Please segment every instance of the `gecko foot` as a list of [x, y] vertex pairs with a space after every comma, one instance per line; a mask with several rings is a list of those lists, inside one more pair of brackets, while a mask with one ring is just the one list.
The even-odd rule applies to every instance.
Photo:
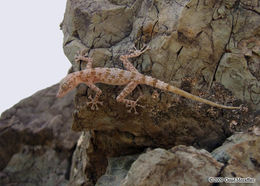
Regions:
[[128, 104], [127, 102], [126, 105], [127, 109], [129, 106], [129, 110], [127, 112], [131, 113], [132, 110], [134, 110], [134, 113], [137, 114], [139, 113], [136, 111], [136, 106], [138, 106], [144, 108], [144, 106], [139, 104], [137, 104], [137, 103], [142, 96], [139, 96], [137, 100], [135, 101], [129, 100]]
[[143, 48], [139, 50], [134, 47], [134, 49], [130, 50], [130, 54], [128, 55], [126, 55], [130, 58], [137, 57], [139, 56], [146, 51], [150, 49], [149, 46], [144, 46]]
[[83, 53], [85, 53], [84, 50], [82, 51], [78, 51], [75, 56], [75, 62], [78, 63], [81, 61], [87, 62], [91, 61], [92, 63], [92, 59], [86, 56], [88, 55]]
[[103, 105], [103, 102], [102, 101], [98, 101], [96, 98], [92, 98], [90, 95], [88, 98], [92, 101], [88, 101], [87, 104], [87, 105], [91, 105], [91, 110], [98, 110], [98, 104]]

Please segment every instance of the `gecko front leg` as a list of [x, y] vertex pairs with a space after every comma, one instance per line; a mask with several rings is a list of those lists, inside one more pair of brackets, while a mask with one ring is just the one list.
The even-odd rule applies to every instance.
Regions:
[[91, 105], [91, 109], [94, 110], [98, 110], [98, 104], [103, 105], [103, 102], [99, 101], [98, 100], [98, 99], [102, 93], [102, 92], [98, 87], [93, 84], [88, 84], [86, 85], [90, 87], [89, 88], [93, 89], [92, 90], [96, 92], [96, 94], [94, 98], [90, 96], [88, 98], [91, 100], [87, 102], [87, 105]]
[[146, 46], [144, 47], [140, 50], [134, 49], [136, 50], [132, 50], [130, 51], [131, 53], [127, 55], [122, 55], [121, 54], [120, 59], [123, 63], [125, 68], [130, 71], [137, 71], [137, 70], [133, 65], [128, 59], [131, 58], [137, 57], [144, 53], [146, 51], [150, 49], [147, 45], [147, 48]]
[[135, 101], [127, 99], [124, 98], [133, 91], [137, 85], [135, 82], [130, 82], [122, 91], [117, 97], [116, 99], [117, 101], [125, 104], [127, 106], [125, 107], [129, 107], [131, 108], [127, 111], [130, 112], [131, 112], [133, 108], [135, 114], [139, 114], [138, 113], [136, 110], [136, 106], [139, 106], [143, 108], [143, 106], [139, 104], [137, 104], [137, 103], [141, 97], [140, 95], [136, 101]]
[[79, 50], [75, 56], [75, 62], [78, 63], [81, 61], [86, 62], [87, 62], [86, 69], [88, 69], [92, 68], [92, 64], [93, 62], [92, 58], [86, 56], [88, 55], [84, 54], [84, 50], [80, 51]]

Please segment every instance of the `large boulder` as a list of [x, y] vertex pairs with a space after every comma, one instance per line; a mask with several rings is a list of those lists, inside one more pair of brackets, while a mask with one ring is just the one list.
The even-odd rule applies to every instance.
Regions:
[[11, 108], [2, 113], [0, 120], [0, 185], [14, 184], [21, 185], [65, 185], [68, 183], [71, 163], [72, 154], [79, 136], [80, 135], [71, 130], [73, 106], [73, 98], [76, 92], [71, 92], [66, 98], [60, 99], [55, 98], [58, 88], [58, 84], [40, 91], [29, 97], [21, 101]]
[[[260, 136], [255, 134], [254, 131], [250, 133], [242, 133], [236, 134], [228, 138], [224, 144], [212, 152], [213, 157], [214, 157], [219, 161], [225, 164], [225, 165], [219, 176], [224, 178], [228, 178], [228, 180], [224, 180], [220, 185], [225, 185], [228, 183], [233, 186], [238, 184], [235, 179], [238, 178], [247, 179], [246, 182], [251, 183], [256, 186], [260, 184], [260, 174], [259, 170], [260, 166], [259, 161], [260, 163]], [[248, 185], [247, 183], [243, 183], [242, 179], [240, 185]]]
[[77, 175], [86, 173], [85, 178], [81, 182], [95, 184], [99, 177], [105, 173], [109, 158], [139, 153], [148, 147], [169, 149], [177, 145], [193, 146], [211, 151], [222, 144], [232, 131], [245, 130], [260, 109], [259, 90], [259, 43], [260, 18], [257, 4], [246, 1], [189, 0], [170, 1], [166, 0], [157, 1], [127, 0], [123, 1], [111, 0], [69, 0], [61, 27], [64, 34], [64, 51], [73, 66], [71, 72], [85, 69], [86, 63], [75, 63], [74, 56], [78, 50], [85, 50], [89, 57], [93, 58], [93, 67], [107, 67], [124, 68], [118, 56], [128, 53], [130, 49], [142, 47], [148, 45], [151, 49], [138, 58], [131, 60], [140, 73], [151, 76], [183, 89], [191, 93], [222, 104], [238, 106], [243, 103], [247, 105], [249, 109], [237, 110], [224, 110], [215, 108], [143, 85], [138, 86], [127, 98], [135, 100], [142, 95], [140, 102], [145, 108], [137, 107], [138, 115], [128, 112], [124, 105], [116, 102], [116, 98], [122, 90], [122, 86], [105, 85], [101, 84], [96, 85], [103, 91], [100, 100], [104, 103], [97, 112], [92, 110], [87, 105], [88, 97], [95, 93], [83, 84], [78, 86], [75, 101], [75, 111], [73, 115], [73, 131], [90, 131], [86, 135], [88, 139], [88, 148], [77, 148], [79, 153], [74, 156], [87, 160], [84, 169], [75, 168], [75, 180]]
[[188, 185], [197, 186], [210, 186], [211, 184], [208, 180], [209, 177], [213, 176], [217, 177], [223, 165], [215, 160], [210, 154], [210, 153], [204, 150], [198, 150], [192, 147], [180, 146], [176, 146], [168, 151], [163, 149], [158, 148], [151, 151], [143, 154], [139, 156], [137, 160], [133, 163], [126, 177], [121, 183], [122, 186], [161, 186], [170, 186], [174, 185], [179, 186], [184, 186]]

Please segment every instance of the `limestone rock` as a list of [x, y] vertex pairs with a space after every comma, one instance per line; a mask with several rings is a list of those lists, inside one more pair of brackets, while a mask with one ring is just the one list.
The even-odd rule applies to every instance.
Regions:
[[[115, 151], [113, 155], [108, 149], [104, 149], [104, 145], [94, 137], [96, 135], [93, 130], [89, 132], [83, 132], [80, 137], [73, 155], [70, 176], [70, 186], [88, 185], [89, 186], [97, 184], [98, 185], [104, 185], [109, 184], [114, 186], [118, 184], [123, 179], [127, 172], [130, 167], [131, 163], [136, 159], [137, 155], [124, 156], [120, 157], [114, 157], [119, 153]], [[122, 151], [121, 154], [124, 155], [135, 151], [131, 150], [131, 148], [127, 150], [118, 146], [118, 151]], [[102, 141], [105, 143], [108, 141]]]
[[[208, 176], [248, 176], [259, 178], [259, 136], [241, 136], [240, 141], [225, 144], [213, 153], [218, 160], [223, 162], [225, 166], [213, 159], [207, 151], [193, 148], [203, 148], [210, 151], [217, 147], [230, 135], [234, 125], [238, 128], [248, 128], [260, 108], [260, 68], [260, 10], [258, 1], [236, 0], [213, 1], [203, 0], [178, 0], [174, 1], [162, 0], [68, 0], [61, 28], [64, 34], [64, 52], [72, 64], [71, 72], [83, 69], [86, 64], [73, 62], [77, 51], [83, 49], [94, 59], [93, 67], [109, 67], [124, 68], [118, 56], [128, 53], [130, 49], [143, 47], [147, 45], [152, 49], [143, 55], [132, 60], [134, 65], [141, 73], [149, 75], [174, 85], [194, 94], [216, 102], [237, 106], [246, 102], [250, 108], [241, 111], [221, 110], [167, 93], [158, 90], [154, 93], [154, 88], [141, 85], [129, 95], [129, 99], [136, 100], [139, 95], [143, 95], [140, 103], [146, 108], [138, 108], [139, 115], [128, 113], [125, 106], [115, 101], [116, 96], [123, 90], [122, 86], [98, 85], [103, 91], [101, 99], [105, 104], [97, 111], [92, 111], [85, 104], [92, 92], [83, 84], [78, 87], [75, 99], [75, 110], [73, 111], [74, 92], [59, 100], [56, 99], [57, 85], [37, 93], [30, 98], [24, 100], [3, 114], [0, 120], [0, 185], [21, 182], [25, 185], [66, 185], [103, 185], [107, 182], [112, 185], [150, 185], [186, 185], [190, 184], [209, 185]], [[132, 154], [142, 153], [148, 147], [156, 149], [142, 154], [132, 165], [128, 172], [128, 168], [133, 160]], [[71, 118], [73, 112], [73, 130], [83, 132], [76, 146], [78, 135], [70, 130]], [[259, 134], [255, 128], [254, 133]], [[127, 171], [127, 175], [121, 183]]]
[[[91, 142], [91, 136], [89, 132], [83, 132], [80, 137], [77, 143], [77, 146], [73, 154], [71, 170], [70, 171], [70, 181], [69, 185], [74, 186], [85, 185], [92, 186], [96, 180], [96, 175], [101, 176], [104, 172], [101, 168], [105, 169], [104, 166], [106, 166], [106, 160], [103, 161], [104, 165], [101, 164], [101, 166], [90, 162], [90, 161], [94, 161], [94, 159], [98, 159], [98, 155], [92, 159], [91, 159], [89, 154], [88, 156], [88, 152], [90, 152], [94, 151], [93, 146]], [[102, 173], [101, 174], [98, 170], [102, 171]]]
[[38, 146], [30, 146], [24, 145], [18, 153], [14, 154], [6, 167], [0, 174], [0, 184], [3, 185], [13, 184], [14, 185], [23, 185], [27, 186], [31, 185], [31, 186], [35, 185], [50, 186], [55, 185], [66, 186], [68, 183], [68, 171], [70, 166], [70, 162], [68, 160], [68, 153], [66, 154], [63, 152], [58, 152], [50, 148], [37, 145]]
[[174, 1], [162, 0], [158, 1], [126, 0], [122, 1], [112, 0], [69, 0], [67, 4], [65, 15], [61, 27], [64, 34], [64, 41], [63, 45], [65, 54], [73, 65], [72, 71], [82, 70], [86, 64], [74, 62], [74, 56], [78, 50], [84, 49], [90, 57], [94, 58], [93, 67], [109, 67], [124, 68], [119, 58], [120, 55], [125, 54], [135, 47], [139, 49], [147, 44], [151, 49], [138, 58], [131, 60], [138, 71], [146, 75], [150, 75], [199, 96], [222, 104], [238, 106], [242, 104], [248, 104], [249, 110], [236, 111], [216, 109], [175, 95], [157, 90], [151, 87], [140, 85], [127, 97], [132, 100], [136, 100], [139, 95], [143, 95], [140, 104], [146, 108], [137, 108], [139, 115], [128, 113], [124, 105], [116, 102], [116, 97], [123, 90], [123, 86], [116, 86], [96, 84], [103, 92], [100, 99], [105, 104], [96, 111], [92, 111], [86, 104], [88, 97], [94, 93], [82, 83], [78, 88], [75, 100], [76, 109], [73, 113], [73, 131], [89, 131], [87, 139], [87, 149], [78, 147], [76, 157], [86, 158], [85, 168], [81, 169], [75, 164], [76, 169], [73, 181], [78, 180], [86, 173], [82, 183], [95, 184], [99, 177], [105, 173], [109, 158], [139, 153], [148, 147], [169, 149], [174, 146], [181, 145], [193, 146], [211, 151], [223, 143], [233, 130], [231, 126], [235, 123], [238, 128], [247, 128], [260, 107], [259, 96], [259, 42], [260, 18], [257, 3], [244, 1], [232, 1], [182, 0]]
[[117, 157], [109, 158], [108, 160], [108, 164], [107, 168], [106, 173], [99, 178], [96, 184], [96, 186], [119, 186], [120, 184], [127, 174], [133, 162], [137, 159], [138, 155], [131, 155], [127, 156]]
[[57, 99], [56, 96], [58, 85], [55, 85], [51, 87], [40, 91], [30, 97], [23, 100], [2, 114], [0, 120], [0, 185], [5, 185], [9, 183], [23, 183], [23, 185], [66, 185], [69, 179], [70, 159], [79, 135], [71, 130], [73, 106], [73, 98], [76, 93], [72, 92], [65, 98]]
[[232, 137], [227, 138], [225, 142], [219, 147], [212, 152], [213, 157], [219, 161], [223, 163], [225, 163], [231, 158], [230, 155], [230, 149], [235, 146], [246, 141], [250, 141], [256, 139], [256, 137], [255, 135], [251, 135], [247, 133], [240, 133], [236, 134], [231, 136]]
[[[186, 0], [174, 1], [108, 1], [104, 0], [100, 1], [73, 0], [68, 2], [63, 22], [61, 26], [64, 34], [64, 52], [72, 63], [75, 71], [82, 69], [85, 64], [76, 65], [72, 58], [78, 49], [85, 49], [94, 60], [94, 67], [113, 67], [122, 68], [122, 64], [118, 58], [121, 55], [126, 53], [135, 46], [140, 48], [146, 44], [150, 46], [151, 50], [135, 60], [134, 64], [139, 71], [170, 83], [174, 82], [181, 88], [194, 94], [204, 95], [204, 98], [227, 104], [238, 105], [242, 102], [234, 98], [231, 93], [222, 86], [213, 81], [218, 64], [229, 40], [233, 24], [230, 10], [225, 10], [226, 14], [223, 19], [211, 20], [211, 16], [223, 5], [219, 2], [190, 1]], [[75, 99], [76, 107], [74, 114], [73, 130], [77, 131], [88, 130], [94, 130], [97, 138], [103, 143], [104, 139], [108, 139], [108, 143], [103, 145], [106, 150], [108, 144], [113, 147], [108, 150], [114, 155], [119, 146], [126, 149], [133, 146], [144, 148], [148, 146], [168, 148], [179, 144], [192, 145], [211, 150], [221, 143], [230, 134], [228, 129], [226, 130], [229, 121], [238, 119], [244, 123], [238, 111], [225, 111], [224, 116], [219, 109], [211, 109], [207, 106], [186, 99], [182, 99], [172, 94], [159, 91], [158, 99], [153, 99], [151, 94], [154, 89], [146, 86], [140, 86], [129, 97], [134, 101], [141, 93], [144, 97], [140, 102], [145, 108], [138, 108], [139, 115], [129, 114], [125, 106], [115, 101], [116, 97], [124, 87], [118, 86], [98, 85], [103, 92], [101, 99], [105, 104], [97, 111], [92, 111], [85, 104], [92, 92], [84, 85], [80, 85]], [[210, 91], [206, 93], [207, 87], [211, 87]]]
[[[239, 134], [236, 134], [227, 139], [225, 143], [220, 147], [213, 151], [212, 154], [215, 158], [226, 164], [220, 175], [221, 176], [230, 178], [230, 181], [233, 178], [251, 178], [255, 179], [253, 185], [257, 186], [260, 182], [259, 161], [260, 163], [260, 137], [254, 134], [247, 133], [243, 133]], [[230, 183], [230, 185], [236, 185], [239, 183]], [[220, 185], [225, 185], [225, 183], [221, 183]], [[248, 185], [246, 184], [238, 184], [241, 185]]]
[[128, 186], [133, 186], [131, 185], [140, 186], [156, 186], [189, 185], [203, 185], [201, 186], [212, 185], [208, 181], [208, 177], [213, 176], [217, 176], [221, 169], [223, 165], [215, 160], [207, 151], [203, 150], [198, 150], [192, 147], [181, 146], [177, 146], [168, 151], [163, 149], [158, 148], [143, 154], [139, 156], [137, 160], [133, 163], [125, 179], [121, 183], [121, 185]]
[[[74, 0], [68, 1], [63, 23], [60, 25], [64, 33], [64, 49], [65, 53], [77, 71], [78, 68], [74, 62], [73, 58], [77, 50], [82, 49], [86, 49], [95, 60], [94, 66], [122, 67], [118, 59], [118, 56], [127, 52], [135, 46], [140, 47], [147, 43], [152, 49], [152, 50], [139, 59], [135, 65], [140, 70], [162, 80], [179, 85], [183, 78], [189, 77], [194, 80], [192, 86], [194, 87], [192, 92], [197, 93], [196, 88], [205, 91], [213, 86], [215, 82], [220, 82], [234, 94], [238, 98], [248, 102], [255, 109], [260, 109], [259, 98], [259, 69], [259, 37], [260, 19], [257, 13], [259, 8], [257, 2], [238, 1], [200, 1], [194, 0], [164, 1], [109, 1], [105, 0], [99, 1]], [[226, 55], [229, 55], [228, 60], [237, 61], [237, 65], [233, 64], [225, 65], [227, 59]], [[96, 52], [105, 57], [97, 58]], [[245, 45], [241, 46], [247, 40], [251, 41]], [[248, 68], [243, 64], [248, 60]], [[238, 60], [236, 56], [242, 56]], [[113, 90], [109, 88], [108, 92]], [[232, 73], [229, 69], [233, 69]]]

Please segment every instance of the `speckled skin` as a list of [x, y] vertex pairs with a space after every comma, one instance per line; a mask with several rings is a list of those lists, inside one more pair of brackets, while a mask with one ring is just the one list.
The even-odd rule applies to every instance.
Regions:
[[127, 85], [117, 97], [116, 100], [119, 102], [126, 104], [127, 107], [130, 107], [129, 112], [133, 109], [136, 114], [136, 106], [142, 106], [137, 103], [140, 97], [135, 101], [124, 98], [133, 91], [138, 84], [142, 84], [149, 85], [156, 88], [166, 91], [178, 94], [184, 97], [211, 105], [211, 106], [228, 109], [238, 109], [241, 107], [234, 107], [218, 104], [191, 94], [157, 79], [149, 76], [146, 76], [138, 72], [128, 59], [131, 58], [140, 56], [140, 55], [150, 48], [147, 48], [143, 50], [136, 50], [128, 55], [123, 55], [119, 57], [122, 62], [127, 70], [120, 69], [116, 68], [92, 68], [92, 59], [85, 56], [80, 52], [76, 55], [75, 60], [76, 62], [83, 61], [87, 62], [86, 69], [69, 74], [61, 81], [59, 90], [56, 97], [62, 97], [77, 86], [80, 83], [84, 83], [97, 93], [94, 98], [90, 97], [88, 98], [92, 101], [87, 102], [87, 105], [91, 105], [91, 110], [98, 110], [98, 104], [103, 104], [98, 99], [102, 92], [94, 83], [101, 83], [113, 85]]

